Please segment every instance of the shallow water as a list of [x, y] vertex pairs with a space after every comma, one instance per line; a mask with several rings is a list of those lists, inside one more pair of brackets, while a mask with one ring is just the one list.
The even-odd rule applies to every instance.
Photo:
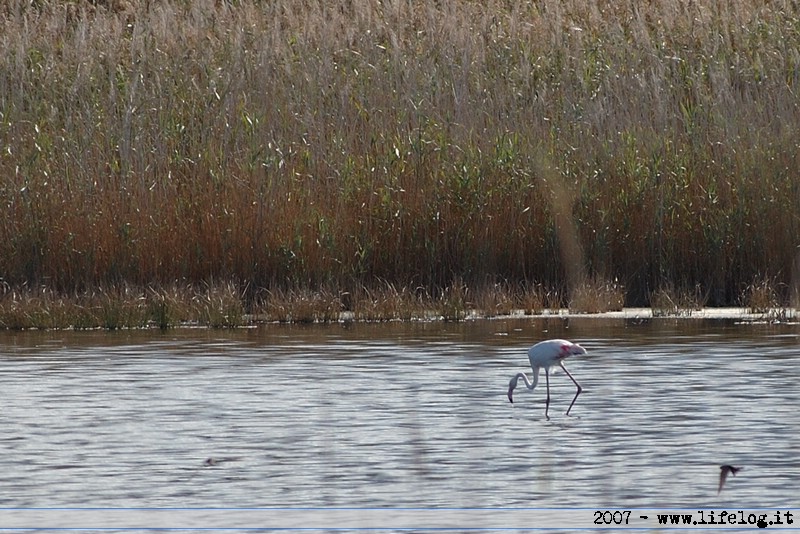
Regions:
[[[690, 507], [788, 508], [798, 506], [800, 436], [800, 326], [736, 324], [730, 321], [503, 319], [460, 323], [359, 324], [302, 327], [273, 325], [240, 331], [1, 333], [0, 370], [3, 387], [0, 507], [207, 507], [326, 506], [381, 507]], [[565, 414], [575, 387], [561, 371], [551, 374], [550, 422], [544, 418], [544, 388], [517, 391], [513, 407], [505, 397], [508, 381], [516, 371], [530, 372], [525, 351], [534, 341], [560, 336], [583, 344], [590, 353], [565, 363], [584, 388], [569, 418]], [[723, 462], [746, 467], [717, 495], [718, 468]], [[206, 458], [229, 460], [205, 467]]]

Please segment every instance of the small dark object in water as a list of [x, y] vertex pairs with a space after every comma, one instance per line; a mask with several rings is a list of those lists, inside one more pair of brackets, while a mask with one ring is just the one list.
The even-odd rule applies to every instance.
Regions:
[[229, 462], [236, 461], [240, 459], [240, 457], [228, 457], [218, 458], [208, 457], [203, 463], [204, 466], [214, 466], [219, 465], [223, 463]]
[[739, 467], [735, 467], [731, 465], [721, 465], [720, 468], [720, 473], [718, 490], [718, 494], [720, 493], [724, 485], [729, 473], [734, 476], [739, 471], [744, 468]]

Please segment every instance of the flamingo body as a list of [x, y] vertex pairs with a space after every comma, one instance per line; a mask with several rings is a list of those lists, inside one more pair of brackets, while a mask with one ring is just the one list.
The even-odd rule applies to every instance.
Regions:
[[568, 415], [582, 389], [580, 385], [563, 365], [563, 360], [573, 355], [579, 355], [586, 354], [586, 350], [578, 344], [562, 339], [552, 339], [537, 343], [528, 350], [528, 355], [533, 374], [533, 382], [523, 373], [517, 373], [510, 381], [507, 395], [510, 402], [513, 403], [513, 391], [517, 386], [519, 379], [523, 379], [527, 389], [533, 390], [538, 383], [540, 369], [544, 368], [547, 392], [545, 415], [548, 420], [548, 416], [550, 398], [549, 389], [549, 369], [556, 365], [560, 366], [575, 385], [577, 389], [575, 396], [566, 413]]

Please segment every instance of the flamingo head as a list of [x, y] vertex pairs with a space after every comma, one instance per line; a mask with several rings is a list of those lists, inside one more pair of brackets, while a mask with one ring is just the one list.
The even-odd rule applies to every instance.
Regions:
[[518, 379], [518, 375], [516, 375], [510, 380], [507, 395], [509, 400], [513, 405], [513, 392], [517, 385]]
[[578, 344], [573, 343], [573, 344], [566, 345], [566, 344], [562, 346], [562, 353], [567, 356], [572, 355], [584, 355], [588, 353], [583, 347]]

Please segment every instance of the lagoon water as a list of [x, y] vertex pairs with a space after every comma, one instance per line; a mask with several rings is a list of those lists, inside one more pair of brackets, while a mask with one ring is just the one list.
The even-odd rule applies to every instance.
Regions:
[[[797, 508], [800, 491], [800, 326], [688, 320], [502, 319], [446, 323], [369, 324], [300, 326], [272, 325], [237, 331], [198, 330], [107, 332], [12, 332], [0, 334], [0, 374], [2, 378], [0, 507], [432, 507]], [[518, 371], [530, 372], [525, 349], [536, 341], [557, 336], [582, 343], [590, 352], [565, 363], [584, 388], [569, 418], [563, 414], [574, 394], [574, 384], [559, 370], [551, 375], [551, 421], [544, 419], [544, 383], [533, 392], [518, 389], [513, 407], [505, 397], [509, 378]], [[741, 465], [746, 468], [717, 495], [719, 464]]]

